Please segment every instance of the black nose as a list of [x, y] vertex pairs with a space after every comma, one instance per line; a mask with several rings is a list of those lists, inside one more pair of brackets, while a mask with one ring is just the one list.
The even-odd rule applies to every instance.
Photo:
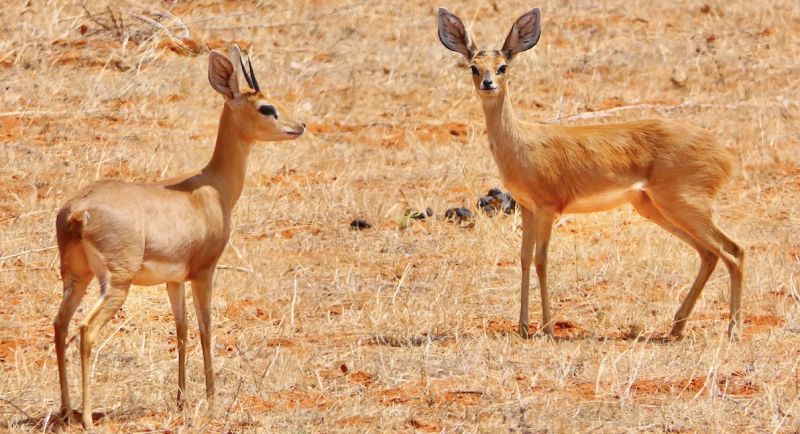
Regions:
[[484, 88], [488, 88], [492, 87], [493, 83], [492, 80], [487, 78], [482, 81], [482, 84]]
[[300, 122], [301, 125], [303, 129], [306, 129], [306, 124], [304, 122]]

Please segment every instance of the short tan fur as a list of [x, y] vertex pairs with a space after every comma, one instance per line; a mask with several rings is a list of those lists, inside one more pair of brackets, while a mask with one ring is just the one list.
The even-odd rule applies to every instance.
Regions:
[[186, 313], [184, 281], [191, 281], [203, 355], [207, 396], [214, 394], [214, 381], [211, 357], [210, 305], [214, 271], [230, 235], [232, 210], [243, 189], [248, 156], [254, 142], [290, 140], [302, 136], [306, 126], [276, 102], [261, 93], [250, 66], [250, 74], [242, 70], [254, 90], [243, 92], [239, 89], [236, 64], [244, 65], [238, 47], [232, 46], [230, 58], [217, 51], [211, 51], [209, 58], [209, 79], [211, 86], [226, 99], [220, 120], [215, 149], [211, 160], [202, 170], [159, 182], [146, 184], [118, 181], [101, 181], [88, 185], [65, 203], [57, 214], [56, 227], [64, 291], [63, 300], [54, 322], [55, 340], [63, 410], [67, 418], [73, 418], [68, 386], [65, 353], [69, 322], [85, 294], [91, 280], [96, 276], [101, 286], [101, 295], [80, 326], [80, 347], [83, 401], [82, 422], [86, 428], [92, 427], [92, 402], [90, 392], [90, 354], [97, 334], [124, 302], [132, 284], [153, 285], [165, 283], [176, 322], [179, 358], [178, 401], [182, 406], [185, 384]]
[[730, 157], [708, 132], [686, 124], [662, 120], [648, 120], [595, 126], [566, 126], [524, 122], [518, 119], [512, 107], [507, 78], [512, 70], [510, 63], [518, 54], [535, 46], [541, 33], [541, 11], [537, 7], [517, 19], [500, 50], [479, 50], [462, 21], [448, 10], [441, 7], [438, 11], [438, 30], [440, 40], [446, 48], [461, 53], [470, 65], [473, 82], [484, 110], [490, 147], [504, 183], [521, 206], [523, 234], [521, 252], [522, 279], [519, 330], [521, 335], [529, 336], [529, 286], [531, 258], [535, 264], [541, 292], [544, 332], [552, 336], [553, 326], [547, 287], [547, 255], [554, 219], [561, 213], [587, 213], [611, 209], [629, 203], [642, 215], [676, 236], [698, 251], [701, 260], [699, 273], [674, 318], [671, 335], [682, 336], [688, 317], [720, 258], [727, 266], [731, 280], [729, 335], [734, 335], [740, 323], [744, 250], [713, 223], [713, 201], [731, 172]]

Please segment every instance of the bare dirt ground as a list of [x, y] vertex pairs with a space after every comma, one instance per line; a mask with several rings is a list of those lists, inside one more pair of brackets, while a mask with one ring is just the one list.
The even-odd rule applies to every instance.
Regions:
[[[251, 52], [261, 84], [308, 123], [311, 133], [296, 141], [255, 147], [245, 190], [235, 212], [235, 228], [217, 274], [213, 310], [214, 347], [218, 393], [211, 404], [205, 398], [197, 327], [190, 327], [187, 407], [181, 412], [173, 401], [178, 384], [174, 324], [164, 287], [133, 287], [124, 307], [101, 333], [95, 352], [93, 388], [100, 432], [324, 432], [347, 431], [547, 432], [694, 431], [797, 432], [800, 427], [800, 289], [800, 65], [800, 5], [795, 1], [543, 1], [543, 33], [539, 46], [519, 57], [509, 69], [517, 112], [529, 120], [551, 121], [589, 112], [592, 119], [563, 119], [563, 123], [608, 122], [657, 116], [688, 121], [711, 130], [734, 156], [736, 171], [717, 203], [719, 224], [747, 249], [742, 342], [727, 341], [728, 275], [719, 265], [691, 318], [684, 341], [664, 343], [634, 338], [665, 333], [700, 264], [695, 252], [626, 207], [612, 212], [573, 216], [558, 223], [550, 251], [550, 279], [558, 339], [521, 339], [515, 334], [519, 297], [519, 216], [478, 217], [469, 225], [450, 224], [441, 217], [448, 206], [470, 206], [500, 180], [487, 146], [483, 116], [464, 63], [436, 39], [435, 8], [443, 4], [466, 19], [486, 48], [498, 48], [515, 17], [536, 5], [528, 2], [315, 1], [79, 2], [33, 0], [3, 3], [0, 14], [0, 424], [12, 431], [75, 430], [57, 426], [55, 416], [60, 404], [51, 324], [62, 295], [54, 233], [55, 210], [76, 189], [100, 178], [152, 181], [201, 167], [211, 155], [222, 100], [207, 83], [207, 51], [235, 41]], [[77, 339], [68, 348], [73, 400], [81, 399]], [[434, 208], [436, 218], [404, 225], [405, 210]], [[98, 291], [95, 283], [70, 328], [73, 336]], [[347, 225], [356, 216], [374, 223], [373, 229], [355, 233]], [[540, 319], [540, 302], [534, 285], [531, 310], [534, 324]]]

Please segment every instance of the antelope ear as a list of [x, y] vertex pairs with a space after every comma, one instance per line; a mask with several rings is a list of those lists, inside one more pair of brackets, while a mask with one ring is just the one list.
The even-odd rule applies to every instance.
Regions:
[[464, 24], [457, 16], [445, 8], [439, 8], [437, 13], [438, 17], [438, 33], [441, 43], [447, 48], [463, 55], [469, 62], [476, 50], [476, 46]]
[[224, 96], [228, 100], [232, 100], [238, 97], [240, 94], [236, 72], [236, 69], [228, 57], [218, 51], [212, 50], [209, 56], [209, 65], [208, 76], [210, 84], [216, 91]]
[[507, 59], [509, 60], [518, 53], [525, 51], [536, 45], [540, 37], [541, 31], [541, 11], [538, 7], [519, 17], [512, 27], [506, 39], [502, 50]]

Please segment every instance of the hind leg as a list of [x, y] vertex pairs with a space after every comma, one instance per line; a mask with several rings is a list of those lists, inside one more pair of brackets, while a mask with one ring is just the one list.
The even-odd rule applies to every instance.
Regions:
[[85, 294], [92, 277], [91, 275], [80, 277], [69, 272], [63, 274], [62, 279], [64, 287], [63, 298], [57, 314], [54, 320], [54, 341], [55, 345], [61, 394], [62, 412], [66, 420], [70, 422], [74, 421], [68, 386], [66, 360], [66, 338], [68, 334], [69, 323]]
[[744, 268], [744, 250], [726, 234], [714, 224], [709, 200], [699, 196], [689, 200], [678, 194], [668, 192], [651, 196], [654, 204], [666, 219], [681, 229], [725, 263], [731, 279], [730, 290], [730, 320], [728, 330], [729, 336], [734, 338], [741, 323], [741, 303]]
[[631, 203], [639, 214], [655, 223], [688, 244], [698, 252], [701, 260], [700, 268], [689, 292], [675, 315], [672, 329], [670, 334], [679, 338], [683, 333], [688, 317], [693, 309], [703, 289], [714, 270], [718, 261], [719, 257], [705, 247], [687, 233], [668, 220], [655, 205], [646, 194], [640, 193]]
[[90, 363], [92, 346], [100, 329], [111, 319], [114, 314], [122, 305], [127, 295], [131, 283], [129, 279], [119, 280], [112, 275], [110, 279], [106, 276], [100, 278], [101, 282], [101, 296], [87, 316], [81, 328], [81, 347], [82, 385], [83, 398], [82, 421], [85, 428], [89, 429], [93, 426], [92, 415], [92, 402], [90, 394]]

